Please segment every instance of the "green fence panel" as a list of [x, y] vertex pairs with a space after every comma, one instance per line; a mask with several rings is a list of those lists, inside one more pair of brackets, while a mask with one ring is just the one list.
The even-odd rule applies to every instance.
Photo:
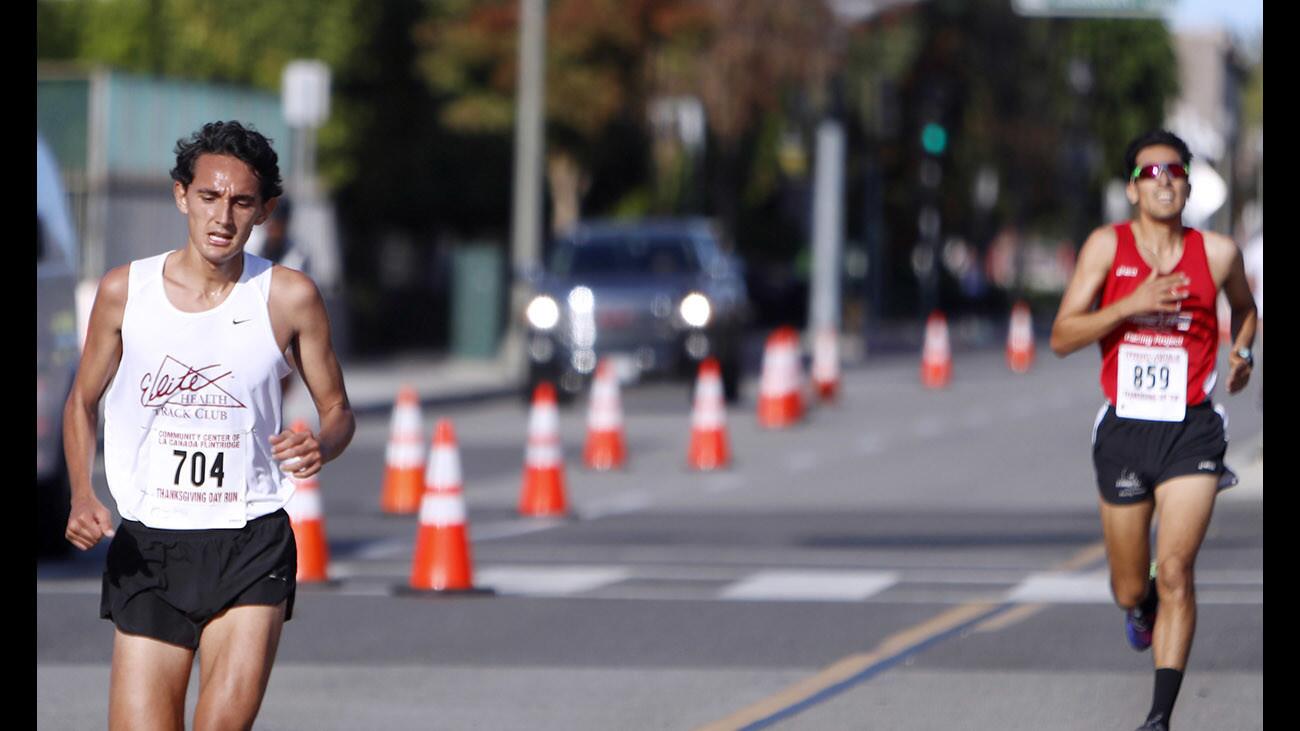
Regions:
[[504, 286], [503, 248], [490, 244], [467, 244], [453, 249], [451, 293], [452, 336], [451, 343], [454, 354], [465, 357], [492, 358], [496, 353], [503, 320]]

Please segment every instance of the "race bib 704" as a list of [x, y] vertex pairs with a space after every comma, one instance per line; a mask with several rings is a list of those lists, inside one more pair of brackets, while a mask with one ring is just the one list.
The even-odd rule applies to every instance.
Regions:
[[154, 428], [150, 433], [150, 453], [146, 501], [151, 508], [147, 526], [172, 528], [209, 528], [242, 526], [245, 521], [245, 478], [249, 433], [202, 432], [179, 429]]

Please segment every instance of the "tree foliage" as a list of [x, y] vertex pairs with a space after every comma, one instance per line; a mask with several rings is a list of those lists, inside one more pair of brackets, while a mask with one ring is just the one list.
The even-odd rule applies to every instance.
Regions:
[[[950, 133], [941, 191], [944, 228], [982, 242], [990, 226], [1010, 225], [1068, 236], [1100, 214], [1101, 187], [1113, 172], [1126, 141], [1141, 129], [1158, 125], [1177, 90], [1175, 58], [1167, 29], [1156, 21], [1031, 19], [1014, 15], [1007, 0], [934, 0], [892, 6], [862, 22], [846, 21], [822, 0], [547, 0], [545, 116], [552, 219], [623, 212], [697, 213], [719, 217], [743, 253], [786, 263], [806, 244], [815, 128], [826, 115], [841, 117], [849, 128], [847, 219], [851, 239], [874, 225], [861, 205], [868, 175], [879, 175], [884, 229], [901, 281], [916, 237], [920, 124], [940, 118]], [[425, 248], [445, 234], [503, 240], [510, 216], [511, 151], [518, 66], [519, 0], [279, 0], [273, 3], [233, 0], [214, 6], [179, 0], [37, 0], [37, 58], [107, 64], [125, 70], [278, 89], [284, 64], [297, 57], [322, 58], [333, 69], [332, 117], [320, 133], [320, 169], [337, 196], [350, 275], [370, 276], [370, 243], [396, 230]], [[707, 138], [703, 160], [685, 155], [678, 141], [651, 128], [649, 105], [664, 97], [695, 97], [706, 110]], [[992, 212], [973, 211], [970, 188], [981, 168], [995, 170], [1001, 193]]]

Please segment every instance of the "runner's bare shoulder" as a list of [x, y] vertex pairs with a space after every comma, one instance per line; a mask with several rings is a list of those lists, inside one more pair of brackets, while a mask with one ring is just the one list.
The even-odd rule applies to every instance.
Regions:
[[97, 290], [92, 312], [98, 312], [111, 317], [120, 325], [128, 296], [130, 264], [126, 264], [114, 268], [107, 272], [101, 279]]
[[1118, 243], [1117, 235], [1113, 226], [1106, 225], [1094, 229], [1085, 242], [1079, 253], [1078, 260], [1078, 268], [1086, 272], [1094, 274], [1102, 274], [1107, 273], [1113, 263]]
[[1227, 278], [1230, 271], [1234, 268], [1234, 264], [1242, 259], [1241, 251], [1235, 241], [1229, 237], [1213, 231], [1202, 231], [1207, 260], [1209, 264], [1216, 283], [1221, 286]]
[[1203, 231], [1202, 233], [1207, 255], [1213, 260], [1229, 263], [1237, 256], [1240, 249], [1233, 239], [1217, 232], [1209, 231]]
[[1094, 229], [1085, 241], [1084, 250], [1092, 249], [1094, 254], [1103, 255], [1108, 259], [1113, 259], [1118, 243], [1118, 238], [1114, 226], [1110, 225], [1105, 225]]
[[298, 321], [302, 315], [316, 312], [323, 307], [323, 301], [315, 282], [307, 275], [300, 271], [277, 264], [273, 266], [269, 302], [269, 306], [273, 316], [283, 315]]

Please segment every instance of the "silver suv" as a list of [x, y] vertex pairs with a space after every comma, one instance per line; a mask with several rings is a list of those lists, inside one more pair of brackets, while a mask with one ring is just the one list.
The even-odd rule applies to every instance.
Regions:
[[528, 330], [527, 345], [530, 367], [529, 390], [543, 379], [557, 384], [561, 399], [570, 398], [585, 388], [600, 358], [609, 358], [622, 381], [634, 381], [645, 375], [662, 375], [693, 379], [702, 360], [712, 355], [720, 361], [726, 398], [733, 402], [739, 395], [742, 340], [752, 314], [739, 261], [722, 250], [712, 226], [704, 219], [664, 219], [633, 222], [593, 222], [580, 225], [572, 234], [556, 241], [524, 314]]

